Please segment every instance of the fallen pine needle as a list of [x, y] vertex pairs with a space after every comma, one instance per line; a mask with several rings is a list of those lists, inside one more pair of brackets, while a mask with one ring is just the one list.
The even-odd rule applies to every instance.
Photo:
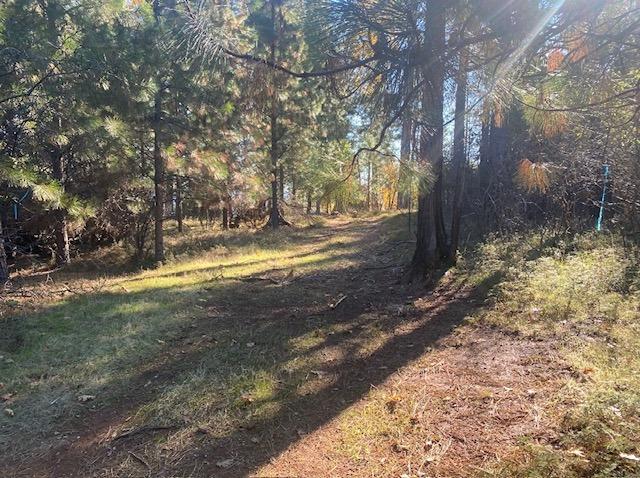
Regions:
[[141, 457], [135, 453], [131, 451], [128, 451], [129, 455], [130, 455], [137, 461], [143, 465], [148, 469], [150, 469], [150, 465]]
[[331, 304], [330, 303], [330, 308], [333, 309], [337, 308], [348, 296], [344, 295], [343, 294], [335, 303]]

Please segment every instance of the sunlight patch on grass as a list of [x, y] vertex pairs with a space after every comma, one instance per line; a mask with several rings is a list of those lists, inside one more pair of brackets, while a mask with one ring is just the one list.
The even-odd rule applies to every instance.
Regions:
[[[411, 394], [403, 394], [402, 390], [386, 389], [375, 389], [366, 396], [362, 403], [356, 405], [343, 412], [336, 420], [340, 432], [336, 451], [351, 460], [367, 462], [367, 467], [380, 465], [379, 458], [383, 457], [387, 460], [398, 458], [396, 466], [403, 468], [408, 455], [414, 454], [421, 455], [424, 451], [421, 445], [416, 448], [415, 437], [424, 437], [425, 432], [416, 428], [417, 422], [415, 415], [415, 401], [416, 397]], [[384, 468], [387, 472], [392, 463], [386, 463]]]
[[[221, 437], [230, 430], [231, 421], [236, 425], [244, 420], [249, 411], [252, 415], [260, 415], [266, 410], [270, 413], [273, 409], [265, 406], [276, 400], [278, 391], [278, 380], [267, 370], [248, 370], [229, 376], [223, 381], [217, 371], [202, 367], [180, 378], [180, 382], [168, 388], [153, 401], [140, 408], [133, 419], [133, 423], [180, 424], [186, 419], [191, 423], [211, 424], [211, 430]], [[222, 415], [226, 416], [223, 424], [219, 421]]]
[[317, 329], [310, 331], [303, 335], [296, 337], [292, 338], [289, 342], [289, 347], [295, 352], [305, 352], [313, 348], [320, 346], [326, 340], [326, 336], [321, 329]]
[[118, 284], [114, 288], [123, 288], [128, 292], [139, 292], [180, 287], [199, 286], [224, 280], [231, 280], [263, 273], [275, 269], [292, 269], [298, 273], [303, 273], [312, 269], [319, 263], [333, 261], [332, 256], [320, 253], [297, 256], [288, 256], [272, 251], [265, 251], [252, 257], [261, 258], [244, 261], [227, 263], [199, 261], [195, 261], [187, 268], [180, 267], [180, 270], [174, 270], [169, 266], [128, 279], [124, 283]]

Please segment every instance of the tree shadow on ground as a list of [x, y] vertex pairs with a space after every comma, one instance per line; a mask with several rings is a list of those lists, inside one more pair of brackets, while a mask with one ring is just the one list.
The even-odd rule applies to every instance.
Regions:
[[[457, 327], [484, 298], [500, 276], [496, 273], [471, 290], [449, 289], [436, 296], [427, 296], [426, 307], [414, 307], [417, 290], [398, 284], [401, 270], [371, 268], [372, 261], [379, 258], [378, 230], [390, 228], [388, 217], [336, 247], [355, 248], [353, 253], [343, 252], [317, 262], [322, 269], [303, 273], [286, 285], [263, 282], [220, 281], [206, 288], [201, 284], [114, 295], [129, 305], [151, 302], [158, 293], [168, 296], [178, 309], [193, 303], [193, 288], [204, 295], [201, 316], [167, 331], [166, 343], [135, 365], [127, 357], [114, 359], [113, 367], [131, 372], [117, 375], [100, 386], [94, 406], [74, 405], [79, 418], [61, 422], [82, 439], [69, 443], [37, 459], [26, 450], [17, 451], [5, 476], [100, 476], [107, 470], [119, 476], [249, 476], [305, 435], [317, 429], [363, 398], [369, 390], [418, 357]], [[142, 431], [113, 440], [113, 432], [122, 434], [132, 416], [133, 429]], [[271, 381], [267, 393], [256, 393], [256, 387], [265, 376]], [[133, 456], [143, 457], [141, 466], [123, 466]], [[222, 460], [232, 460], [229, 469], [215, 465]], [[74, 303], [61, 306], [61, 315], [74, 308]], [[70, 333], [80, 323], [70, 325], [63, 333]], [[171, 453], [161, 453], [161, 447], [172, 446]], [[157, 426], [171, 426], [166, 430], [153, 430]], [[82, 298], [90, 304], [96, 297]], [[102, 360], [97, 354], [87, 360]]]

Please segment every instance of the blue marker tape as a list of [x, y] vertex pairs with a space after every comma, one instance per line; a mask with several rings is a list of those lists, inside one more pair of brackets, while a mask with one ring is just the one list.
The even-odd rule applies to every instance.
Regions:
[[599, 214], [596, 223], [596, 231], [602, 231], [602, 225], [604, 214], [605, 201], [606, 197], [607, 184], [607, 180], [609, 176], [609, 165], [605, 164], [603, 167], [603, 172], [604, 178], [602, 194]]

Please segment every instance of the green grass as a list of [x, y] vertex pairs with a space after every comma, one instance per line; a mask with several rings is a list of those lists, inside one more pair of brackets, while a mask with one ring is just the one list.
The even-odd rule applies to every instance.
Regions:
[[366, 458], [371, 462], [377, 461], [376, 452], [380, 452], [379, 447], [380, 440], [391, 440], [400, 445], [404, 437], [410, 433], [412, 414], [414, 408], [413, 397], [402, 396], [399, 391], [391, 392], [384, 390], [374, 390], [367, 398], [366, 402], [360, 407], [352, 408], [348, 410], [339, 417], [339, 425], [341, 432], [341, 439], [338, 445], [338, 450], [354, 460]]
[[[245, 424], [275, 416], [284, 402], [298, 395], [301, 387], [313, 387], [309, 377], [322, 359], [315, 350], [329, 335], [343, 331], [346, 325], [328, 323], [314, 314], [335, 299], [336, 291], [324, 289], [322, 281], [309, 288], [294, 279], [312, 274], [334, 273], [363, 262], [360, 253], [366, 246], [352, 228], [335, 234], [319, 224], [302, 230], [258, 233], [193, 231], [181, 237], [169, 236], [170, 261], [161, 268], [107, 278], [98, 291], [52, 302], [10, 317], [6, 331], [16, 337], [19, 345], [0, 353], [1, 394], [11, 393], [14, 416], [0, 415], [0, 449], [14, 456], [49, 444], [45, 439], [81, 420], [90, 409], [122, 408], [129, 417], [125, 426], [176, 424], [184, 431], [207, 425], [215, 436], [227, 436]], [[403, 225], [399, 218], [389, 217], [380, 242], [397, 237]], [[277, 281], [253, 283], [238, 280], [267, 274]], [[129, 405], [119, 397], [144, 396], [138, 405]], [[293, 283], [281, 287], [276, 283], [293, 270]], [[95, 401], [79, 403], [79, 395], [96, 395]], [[365, 227], [381, 219], [363, 219], [360, 224]]]
[[479, 247], [474, 261], [466, 264], [467, 275], [476, 280], [499, 268], [508, 272], [495, 290], [491, 304], [483, 314], [474, 319], [506, 329], [530, 338], [555, 342], [571, 369], [573, 378], [565, 384], [558, 397], [550, 397], [549, 414], [557, 416], [559, 431], [558, 442], [545, 446], [524, 444], [514, 457], [487, 471], [486, 476], [575, 478], [580, 477], [624, 477], [639, 476], [640, 468], [632, 456], [640, 456], [640, 283], [638, 275], [638, 250], [618, 242], [615, 237], [580, 236], [571, 240], [551, 240], [541, 244], [534, 236], [508, 241], [493, 240]]

